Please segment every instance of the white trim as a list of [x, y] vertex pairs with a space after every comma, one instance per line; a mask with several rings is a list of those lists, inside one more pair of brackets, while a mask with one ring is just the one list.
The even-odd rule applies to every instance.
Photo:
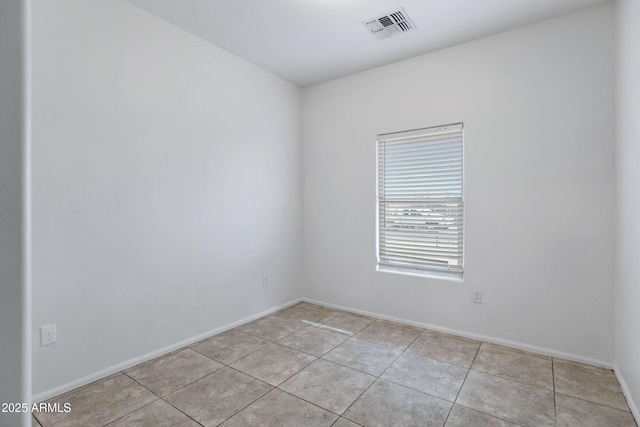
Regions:
[[[32, 314], [32, 298], [31, 273], [32, 269], [31, 256], [32, 251], [31, 204], [31, 83], [32, 79], [31, 64], [32, 45], [31, 40], [31, 0], [21, 0], [22, 6], [22, 48], [22, 71], [23, 75], [22, 88], [22, 130], [21, 134], [22, 142], [22, 224], [22, 299], [21, 303], [22, 311], [22, 401], [30, 405], [32, 393], [32, 343], [31, 336]], [[32, 420], [30, 414], [24, 414], [21, 421], [23, 426], [32, 426]]]
[[464, 276], [458, 273], [452, 274], [447, 274], [446, 272], [424, 271], [405, 269], [393, 267], [381, 266], [379, 263], [376, 267], [376, 272], [405, 275], [409, 276], [421, 278], [426, 278], [440, 280], [451, 281], [460, 283], [464, 283]]
[[33, 396], [33, 402], [39, 402], [59, 395], [125, 370], [136, 365], [169, 353], [197, 342], [211, 337], [241, 325], [273, 313], [303, 301], [300, 298], [265, 310], [258, 313], [198, 335], [181, 341], [165, 347], [125, 361], [54, 388], [37, 394]]
[[429, 135], [445, 134], [461, 132], [464, 130], [464, 123], [462, 122], [452, 124], [415, 129], [405, 131], [384, 133], [378, 135], [378, 141], [392, 141], [411, 138], [416, 136]]
[[366, 316], [392, 321], [408, 325], [506, 346], [545, 355], [588, 364], [614, 370], [631, 411], [636, 420], [640, 420], [640, 412], [618, 367], [608, 362], [550, 349], [498, 338], [453, 329], [409, 320], [325, 302], [309, 298], [299, 298], [289, 302], [264, 310], [258, 313], [168, 346], [131, 359], [33, 396], [33, 402], [39, 402], [59, 395], [107, 377], [139, 364], [190, 345], [270, 314], [296, 304], [302, 301]]
[[[401, 272], [406, 271], [413, 274], [444, 275], [462, 279], [464, 267], [464, 124], [460, 123], [376, 135], [376, 255], [378, 271]], [[417, 209], [424, 208], [417, 215], [425, 215], [425, 221], [429, 218], [428, 210], [443, 216], [449, 209], [445, 203], [457, 206], [454, 213], [450, 212], [447, 216], [456, 230], [455, 234], [447, 235], [446, 239], [456, 237], [456, 245], [443, 247], [432, 241], [416, 246], [411, 244], [416, 239], [431, 238], [440, 236], [440, 231], [414, 230], [417, 235], [397, 234], [399, 230], [388, 222], [404, 221], [405, 208], [399, 206], [409, 203]], [[408, 171], [418, 168], [426, 175], [421, 178], [411, 177]], [[459, 169], [445, 169], [447, 159], [459, 164]], [[454, 184], [460, 179], [460, 195]], [[442, 259], [449, 260], [447, 267], [442, 265]], [[395, 155], [391, 147], [399, 150]], [[421, 165], [410, 164], [417, 160]], [[394, 204], [398, 204], [397, 208], [389, 208]], [[452, 175], [444, 175], [446, 170]], [[444, 227], [450, 232], [452, 227]], [[408, 160], [410, 153], [415, 155]]]
[[637, 424], [640, 422], [640, 412], [632, 396], [631, 392], [626, 383], [618, 366], [615, 364], [613, 369], [616, 377], [621, 387], [623, 393], [627, 401], [630, 410]]
[[614, 368], [612, 363], [600, 360], [546, 348], [531, 345], [509, 340], [443, 327], [431, 324], [423, 323], [367, 311], [338, 305], [303, 297], [302, 301], [327, 307], [341, 310], [353, 313], [395, 322], [426, 329], [478, 340], [510, 347], [543, 355], [550, 356], [610, 369]]

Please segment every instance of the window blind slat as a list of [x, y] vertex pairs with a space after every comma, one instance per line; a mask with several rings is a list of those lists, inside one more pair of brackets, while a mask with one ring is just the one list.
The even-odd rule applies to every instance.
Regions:
[[436, 150], [417, 153], [411, 152], [402, 152], [390, 153], [385, 155], [386, 159], [385, 163], [391, 166], [395, 163], [401, 163], [408, 159], [418, 160], [423, 159], [458, 159], [463, 149], [457, 149], [455, 150]]
[[[406, 161], [401, 164], [397, 165], [389, 164], [386, 165], [387, 173], [394, 173], [404, 171], [426, 170], [431, 169], [449, 167], [460, 167], [462, 163], [458, 164], [450, 159], [446, 159], [442, 160], [427, 161], [423, 160], [417, 161]], [[381, 166], [383, 163], [381, 161]]]

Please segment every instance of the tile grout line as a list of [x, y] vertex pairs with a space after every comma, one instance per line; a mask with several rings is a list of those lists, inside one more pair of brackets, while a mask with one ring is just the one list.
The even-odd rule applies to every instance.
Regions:
[[[274, 390], [277, 390], [287, 394], [295, 398], [305, 402], [318, 408], [322, 410], [330, 413], [337, 416], [338, 418], [332, 425], [336, 422], [342, 417], [341, 415], [326, 408], [319, 406], [319, 405], [299, 396], [293, 394], [283, 389], [282, 389], [278, 386], [279, 387], [274, 387]], [[280, 384], [282, 385], [284, 382]]]
[[[493, 374], [483, 371], [477, 369], [473, 369], [469, 368], [469, 370], [473, 370], [473, 371], [494, 377], [513, 382], [526, 386], [536, 388], [536, 389], [546, 391], [554, 394], [556, 393], [552, 390], [527, 383], [523, 382], [522, 381], [507, 377], [501, 375]], [[445, 363], [447, 362], [442, 362]]]
[[122, 373], [131, 379], [138, 384], [143, 387], [156, 396], [164, 401], [164, 398], [197, 382], [223, 369], [224, 365], [223, 367], [217, 369], [207, 374], [176, 389], [164, 395], [160, 395], [154, 392], [131, 376], [123, 371]]
[[[528, 383], [522, 381], [517, 379], [512, 378], [497, 374], [495, 374], [477, 369], [473, 369], [473, 366], [469, 368], [470, 370], [494, 377], [517, 383], [523, 385], [539, 389], [540, 390], [547, 391], [555, 394], [555, 385], [553, 384], [554, 380], [553, 375], [553, 362], [552, 365], [552, 390]], [[537, 358], [544, 361], [549, 359]], [[474, 361], [475, 363], [475, 356]]]
[[[531, 351], [525, 350], [520, 349], [490, 342], [484, 341], [480, 342], [489, 346], [496, 347], [502, 350], [517, 354], [544, 360], [551, 360], [555, 357], [537, 353]], [[570, 362], [571, 363], [581, 363], [579, 362]]]
[[[205, 354], [202, 354], [196, 350], [192, 350], [202, 355], [222, 364], [227, 367], [241, 374], [248, 376], [253, 379], [259, 381], [273, 388], [272, 389], [233, 414], [223, 422], [225, 422], [236, 415], [274, 390], [277, 389], [288, 394], [291, 394], [280, 388], [280, 385], [284, 384], [289, 379], [320, 359], [320, 357], [294, 349], [283, 345], [275, 341], [246, 332], [238, 330], [240, 332], [262, 340], [267, 341], [267, 343], [254, 351], [228, 364], [226, 364]], [[296, 351], [316, 357], [316, 360], [306, 365], [281, 382], [276, 387], [268, 383], [236, 368], [230, 365], [244, 359], [253, 354], [261, 350], [269, 344], [273, 344]], [[291, 395], [293, 396], [324, 410], [333, 413], [333, 412], [300, 398], [301, 397]], [[305, 328], [301, 328], [293, 332], [278, 339], [279, 340], [283, 339]], [[193, 382], [170, 393], [168, 394], [172, 394], [192, 384]], [[221, 368], [195, 381], [196, 382], [222, 369]], [[275, 317], [282, 320], [286, 320], [295, 323], [299, 323], [301, 322], [293, 321], [276, 316]], [[216, 336], [213, 336], [204, 341], [214, 338]], [[334, 413], [339, 419], [340, 415]], [[322, 317], [323, 318], [328, 316], [334, 312]], [[263, 318], [254, 320], [257, 321]], [[230, 330], [237, 329], [235, 328]]]
[[508, 420], [499, 416], [488, 414], [482, 411], [475, 408], [469, 407], [465, 405], [459, 403], [455, 403], [455, 405], [465, 408], [472, 411], [477, 412], [483, 415], [490, 416], [488, 417], [494, 418], [507, 423], [512, 424], [517, 427], [528, 427], [510, 420]]
[[37, 426], [35, 427], [44, 427], [42, 423], [38, 419], [33, 412], [31, 413], [32, 417], [36, 420]]
[[218, 425], [224, 424], [232, 418], [240, 413], [249, 407], [273, 392], [273, 391], [277, 390], [295, 398], [301, 400], [322, 410], [332, 414], [338, 416], [338, 418], [332, 425], [341, 417], [337, 414], [325, 408], [323, 408], [318, 405], [301, 398], [290, 393], [285, 390], [279, 388], [279, 386], [276, 387], [272, 386], [272, 389], [266, 393], [250, 403], [238, 411]]
[[36, 421], [40, 427], [45, 427], [35, 414], [32, 411], [31, 415], [36, 419]]
[[[380, 380], [387, 381], [381, 377], [406, 351], [422, 334], [422, 332], [416, 336], [396, 358], [370, 383], [362, 393], [360, 393], [356, 399], [344, 410], [342, 414], [347, 413], [350, 408], [367, 392], [372, 385], [376, 383], [376, 381]], [[376, 321], [372, 322], [369, 326], [375, 323], [378, 319]], [[351, 420], [345, 417], [346, 419]]]
[[[162, 396], [154, 392], [124, 371], [120, 371], [111, 375], [49, 399], [47, 401], [58, 399], [66, 395], [72, 395], [89, 387], [94, 386], [122, 374], [152, 394], [157, 398], [109, 422], [105, 426], [116, 422], [139, 410], [159, 401], [164, 402], [184, 415], [198, 425], [202, 424], [164, 399], [191, 385], [220, 371], [226, 367], [237, 372], [269, 386], [271, 389], [259, 397], [236, 411], [224, 420], [223, 423], [232, 418], [269, 394], [275, 389], [327, 412], [334, 414], [338, 417], [332, 425], [339, 422], [341, 418], [353, 422], [342, 415], [349, 411], [378, 380], [385, 381], [452, 404], [447, 414], [443, 425], [447, 423], [455, 405], [498, 419], [502, 418], [456, 403], [465, 385], [471, 370], [487, 375], [546, 391], [550, 390], [510, 378], [481, 371], [477, 369], [472, 369], [485, 342], [481, 341], [475, 353], [471, 364], [467, 370], [457, 393], [452, 402], [442, 398], [391, 380], [383, 379], [382, 376], [402, 357], [406, 354], [454, 366], [466, 368], [462, 366], [441, 360], [431, 358], [412, 353], [409, 349], [423, 334], [434, 332], [440, 334], [440, 332], [417, 327], [412, 328], [422, 330], [382, 371], [378, 376], [324, 358], [328, 354], [342, 345], [353, 339], [394, 349], [383, 344], [356, 337], [360, 333], [378, 322], [388, 322], [402, 326], [406, 326], [401, 323], [388, 321], [379, 318], [367, 317], [373, 320], [367, 325], [350, 335], [343, 341], [335, 345], [321, 355], [312, 354], [302, 350], [287, 346], [278, 342], [309, 327], [344, 336], [344, 335], [302, 322], [304, 317], [294, 320], [277, 316], [273, 313], [254, 320], [253, 322], [272, 316], [278, 319], [304, 326], [281, 337], [274, 341], [239, 329], [242, 325], [200, 341], [200, 342], [185, 346], [151, 360], [127, 369], [128, 370], [163, 359], [185, 350], [191, 350], [195, 353], [221, 364], [222, 366], [203, 376]], [[373, 381], [353, 400], [341, 414], [336, 413], [298, 396], [288, 392], [280, 387], [290, 379], [320, 360], [320, 359], [369, 376], [374, 377]], [[233, 364], [248, 357], [265, 348], [271, 343], [287, 349], [314, 357], [315, 359], [292, 374], [275, 386], [231, 366]], [[232, 330], [261, 340], [266, 343], [255, 350], [227, 364], [192, 348]], [[550, 357], [551, 363], [552, 387], [554, 406], [554, 420], [557, 424], [558, 411], [556, 398], [560, 395], [579, 400], [586, 403], [593, 404], [625, 413], [629, 413], [631, 411], [617, 408], [605, 403], [596, 402], [564, 393], [558, 393], [556, 388], [555, 373], [556, 364], [561, 362], [554, 357]], [[322, 306], [317, 306], [330, 311], [314, 321], [318, 322], [334, 314], [344, 312], [340, 310], [330, 310]], [[500, 345], [507, 351], [522, 354], [526, 356], [537, 357], [533, 353], [521, 351]], [[31, 414], [38, 425], [45, 427], [35, 414]], [[454, 339], [459, 338], [454, 335], [441, 333]], [[542, 356], [538, 359], [547, 359]], [[591, 368], [590, 364], [585, 367]]]
[[[245, 409], [253, 404], [277, 388], [269, 384], [255, 378], [254, 377], [255, 380], [260, 381], [273, 388], [256, 399], [250, 402], [235, 412], [230, 416], [220, 423], [217, 425], [221, 425], [241, 412]], [[230, 369], [235, 369], [229, 366]], [[243, 374], [242, 372], [235, 370]]]
[[[228, 364], [200, 352], [188, 346], [182, 348], [175, 351], [180, 351], [183, 349], [189, 349], [199, 354], [223, 365], [224, 366], [210, 373], [171, 392], [164, 396], [159, 396], [159, 398], [179, 411], [197, 423], [203, 425], [182, 411], [169, 402], [164, 398], [179, 391], [205, 378], [218, 372], [226, 367], [244, 375], [248, 376], [253, 379], [261, 382], [273, 388], [269, 391], [243, 407], [228, 418], [224, 422], [236, 415], [272, 391], [277, 388], [277, 387], [246, 373], [239, 370], [231, 366], [230, 365], [239, 361], [261, 350], [269, 344], [274, 344], [281, 345], [276, 342], [270, 340], [250, 333], [242, 331], [236, 328], [233, 328], [228, 331], [234, 330], [251, 336], [266, 341], [267, 343], [254, 351]], [[223, 334], [219, 334], [208, 338], [194, 345], [200, 344]], [[254, 320], [256, 321], [268, 316], [262, 316], [264, 317]], [[284, 319], [277, 317], [282, 320], [288, 320]], [[289, 335], [279, 338], [281, 339]], [[280, 345], [285, 348], [288, 347]], [[150, 390], [149, 391], [158, 396]], [[133, 377], [132, 379], [137, 382]], [[168, 356], [168, 354], [162, 357]], [[300, 371], [297, 371], [294, 375]], [[123, 373], [128, 376], [126, 373], [122, 372]], [[222, 333], [229, 332], [226, 331]], [[295, 331], [291, 333], [298, 332]], [[169, 354], [176, 353], [173, 352]]]
[[150, 405], [155, 402], [157, 402], [161, 398], [157, 398], [150, 402], [123, 415], [102, 425], [101, 427], [105, 427], [124, 418], [134, 412], [140, 409], [142, 409]]
[[[262, 382], [274, 388], [279, 388], [279, 386], [311, 365], [316, 362], [320, 359], [316, 356], [312, 356], [317, 358], [313, 361], [304, 366], [300, 369], [298, 370], [276, 385], [275, 386], [269, 383], [268, 383], [264, 380], [258, 378], [237, 368], [233, 367], [229, 365], [228, 367], [238, 372], [248, 376], [254, 379]], [[282, 346], [282, 347], [287, 348], [289, 347]]]
[[[351, 366], [346, 365], [343, 363], [325, 358], [325, 356], [336, 348], [350, 340], [354, 339], [368, 343], [372, 344], [381, 345], [379, 344], [373, 343], [369, 341], [358, 339], [354, 337], [350, 337], [341, 344], [336, 347], [319, 358], [329, 362], [331, 362], [340, 366], [351, 369], [358, 372], [379, 378], [379, 376]], [[402, 352], [390, 363], [392, 364], [404, 353]], [[383, 346], [393, 350], [397, 350], [390, 347]], [[390, 365], [382, 371], [384, 373]]]
[[[633, 417], [624, 393], [621, 389], [619, 394], [621, 394], [625, 404], [625, 409], [621, 409], [610, 404], [600, 401], [590, 400], [584, 397], [576, 396], [568, 393], [568, 392], [563, 393], [555, 390], [555, 364], [556, 358], [553, 358], [554, 364], [554, 403], [555, 401], [555, 396], [560, 395], [568, 397], [592, 404], [595, 404], [604, 407], [624, 412], [631, 413], [632, 417]], [[583, 369], [587, 369], [591, 371], [598, 372], [603, 375], [607, 376], [610, 375], [609, 372], [601, 372], [599, 368], [579, 363], [579, 365], [584, 365]], [[565, 363], [561, 358], [558, 362], [559, 365]], [[620, 387], [619, 381], [615, 378], [615, 383]], [[575, 365], [577, 362], [570, 361], [567, 363]], [[614, 373], [613, 376], [615, 377]]]
[[160, 398], [162, 401], [186, 416], [188, 418], [195, 422], [197, 424], [203, 427], [204, 427], [204, 424], [201, 423], [188, 414], [183, 411], [164, 399], [165, 398]]
[[358, 423], [355, 422], [345, 417], [341, 416], [339, 416], [337, 420], [331, 425], [331, 427], [335, 426], [340, 420], [341, 419], [343, 419], [350, 423], [351, 423], [358, 427], [364, 427], [362, 424]]
[[476, 351], [463, 380], [457, 393], [453, 401], [450, 409], [445, 420], [444, 426], [447, 422], [450, 416], [452, 411], [456, 404], [458, 398], [460, 394], [473, 365], [480, 351], [480, 350], [482, 343], [481, 341], [476, 350]]
[[[354, 336], [362, 331], [376, 321], [374, 320], [356, 331], [349, 334], [342, 334], [338, 332], [334, 332], [334, 333], [350, 337], [354, 337]], [[325, 331], [330, 328], [333, 329], [337, 329], [337, 328], [329, 326], [328, 327], [323, 327], [323, 325], [317, 324], [310, 324], [309, 327], [313, 327], [313, 328]], [[322, 319], [317, 319], [319, 320], [317, 321], [325, 319], [323, 317]], [[334, 312], [336, 313], [331, 313], [334, 314], [339, 312]], [[331, 316], [329, 315], [330, 316], [325, 316], [327, 317]], [[331, 332], [333, 331], [328, 331]]]
[[[257, 378], [252, 375], [239, 370], [229, 365], [224, 365], [230, 368], [239, 373], [249, 376], [249, 377], [266, 384], [272, 388], [268, 392], [251, 402], [247, 405], [241, 409], [236, 412], [224, 421], [223, 423], [227, 421], [235, 416], [247, 408], [263, 398], [275, 390], [278, 390], [291, 396], [295, 398], [299, 399], [316, 407], [323, 410], [333, 414], [338, 417], [332, 425], [340, 419], [341, 415], [333, 412], [325, 408], [323, 408], [318, 405], [308, 401], [298, 396], [292, 394], [279, 387], [291, 378], [299, 373], [319, 360], [320, 360], [320, 357], [285, 346], [277, 342], [272, 341], [255, 335], [244, 332], [255, 337], [268, 341], [269, 343], [276, 344], [284, 348], [290, 349], [296, 351], [316, 357], [316, 360], [306, 365], [300, 369], [275, 386]], [[253, 352], [231, 363], [235, 363], [240, 360], [241, 360], [250, 355], [255, 353], [266, 346], [266, 345]], [[300, 329], [282, 337], [277, 340], [283, 339], [303, 329]], [[321, 318], [316, 320], [320, 320], [334, 313], [332, 312]], [[287, 318], [282, 320], [288, 320]], [[283, 318], [277, 317], [281, 319]]]
[[40, 402], [35, 402], [38, 403], [45, 402], [49, 402], [60, 399], [65, 396], [74, 394], [87, 388], [99, 384], [120, 374], [124, 371], [118, 371], [107, 376], [96, 380], [78, 387], [55, 396], [53, 396]]
[[[255, 334], [256, 333], [246, 332], [241, 330], [241, 332], [252, 336], [258, 338], [269, 341], [269, 342], [276, 343], [276, 341], [273, 341], [270, 339], [265, 338]], [[279, 338], [277, 339], [283, 339], [297, 332], [304, 328], [300, 328]], [[278, 318], [281, 320], [285, 320], [287, 319], [282, 319]]]
[[554, 419], [556, 425], [557, 423], [557, 418], [558, 414], [557, 405], [557, 394], [555, 382], [555, 358], [552, 357], [551, 362], [552, 360], [552, 381], [553, 391], [554, 413]]
[[[55, 396], [50, 399], [47, 399], [47, 401], [52, 400], [56, 400], [66, 395], [70, 395], [83, 390], [90, 386], [94, 386], [99, 384], [107, 380], [115, 377], [119, 375], [123, 375], [130, 379], [154, 395], [156, 399], [133, 410], [115, 419], [110, 421], [102, 426], [103, 427], [120, 419], [160, 399], [158, 396], [146, 387], [139, 383], [128, 375], [123, 371], [119, 371], [109, 376], [85, 385], [73, 390], [71, 390], [58, 396]], [[36, 420], [41, 427], [45, 427], [42, 420], [41, 422], [33, 412], [32, 415]]]
[[[287, 348], [306, 354], [313, 356], [317, 358], [321, 358], [325, 356], [325, 355], [344, 343], [350, 339], [351, 337], [341, 334], [329, 331], [326, 331], [320, 328], [314, 328], [312, 325], [307, 326], [324, 332], [328, 332], [345, 338], [345, 339], [320, 355], [314, 354], [307, 351], [295, 348], [284, 344], [279, 342], [287, 336], [282, 338], [275, 343]], [[306, 328], [304, 328], [296, 332], [301, 332]]]
[[[513, 424], [520, 427], [522, 426], [512, 421], [510, 421], [502, 418], [495, 415], [489, 414], [477, 409], [468, 407], [456, 402], [463, 388], [469, 374], [472, 370], [473, 365], [480, 352], [483, 343], [486, 343], [483, 341], [481, 341], [476, 352], [461, 386], [455, 399], [450, 412], [447, 417], [447, 421], [454, 406], [457, 405], [468, 409], [488, 416], [494, 418]], [[491, 375], [490, 373], [486, 375]], [[506, 377], [502, 379], [507, 379]], [[479, 372], [479, 371], [473, 370]]]
[[[184, 412], [169, 402], [164, 399], [164, 397], [169, 395], [194, 383], [224, 368], [220, 368], [202, 377], [195, 381], [181, 387], [171, 392], [164, 396], [159, 395], [154, 392], [142, 384], [134, 378], [128, 375], [126, 372], [122, 371], [122, 375], [123, 374], [130, 378], [135, 382], [146, 389], [153, 394], [159, 398], [152, 402], [125, 415], [117, 419], [121, 419], [132, 413], [149, 405], [160, 400], [182, 413], [190, 419], [202, 426], [200, 422], [194, 419], [188, 414]], [[118, 421], [115, 420], [111, 422]]]
[[132, 413], [149, 405], [159, 400], [161, 396], [159, 396], [143, 385], [131, 377], [123, 371], [121, 371], [117, 374], [121, 374], [132, 380], [134, 382], [148, 391], [154, 396], [157, 398], [153, 400], [152, 401], [133, 410], [103, 425], [103, 427], [108, 425], [131, 414]]
[[[549, 390], [544, 388], [529, 384], [510, 378], [495, 374], [493, 374], [475, 369], [473, 369], [473, 365], [477, 357], [481, 350], [482, 344], [486, 343], [491, 345], [495, 344], [485, 342], [483, 341], [476, 354], [470, 368], [469, 367], [469, 372], [473, 371], [488, 375], [492, 377], [499, 378], [504, 380], [511, 381], [523, 385], [532, 387], [541, 390], [549, 392], [549, 391], [553, 394], [554, 408], [554, 426], [556, 422], [555, 397], [555, 384], [553, 384], [553, 390]], [[464, 407], [478, 412], [494, 418], [500, 419], [507, 422], [518, 425], [514, 421], [510, 421], [497, 416], [492, 414], [489, 414], [478, 409], [469, 407], [456, 403], [457, 404]], [[514, 353], [522, 354], [528, 357], [528, 355], [519, 351], [511, 351]], [[553, 358], [551, 358], [552, 366], [552, 382], [553, 380]], [[540, 358], [538, 359], [545, 360], [549, 359]], [[462, 390], [462, 386], [460, 390]], [[466, 383], [466, 376], [465, 381]]]
[[[390, 379], [385, 378], [381, 378], [386, 372], [400, 357], [406, 353], [412, 356], [418, 357], [426, 360], [430, 360], [460, 368], [467, 370], [467, 376], [470, 369], [465, 367], [434, 359], [424, 357], [404, 350], [380, 375], [378, 378], [391, 383], [438, 399], [455, 404], [455, 398], [454, 401], [450, 401], [442, 397], [438, 396], [432, 394], [395, 381]], [[418, 339], [420, 335], [412, 341], [412, 342], [407, 348], [407, 349]], [[462, 388], [462, 384], [460, 388]], [[460, 391], [459, 389], [458, 395]], [[475, 355], [474, 358], [475, 361]], [[465, 377], [466, 380], [466, 374]], [[456, 397], [457, 400], [457, 394]]]
[[[267, 343], [239, 358], [233, 361], [228, 364], [224, 362], [201, 352], [192, 348], [193, 351], [206, 357], [214, 361], [222, 364], [225, 366], [229, 366], [233, 363], [235, 363], [259, 351], [265, 347], [270, 344], [277, 344], [269, 340], [263, 339], [265, 338], [260, 338], [261, 339], [265, 341], [267, 341]], [[260, 337], [255, 336], [250, 334], [246, 334], [254, 338], [258, 338]]]
[[571, 398], [577, 400], [579, 400], [586, 403], [600, 406], [604, 408], [610, 409], [633, 415], [630, 411], [618, 408], [602, 403], [597, 402], [580, 397], [575, 396], [565, 393], [555, 393], [555, 395], [558, 395]]
[[[284, 392], [279, 386], [295, 375], [321, 358], [321, 357], [288, 347], [270, 339], [237, 329], [241, 326], [229, 330], [235, 330], [238, 332], [266, 341], [267, 343], [254, 351], [228, 364], [200, 352], [192, 348], [229, 331], [225, 331], [200, 341], [200, 342], [185, 346], [160, 356], [127, 369], [129, 370], [139, 366], [151, 364], [165, 358], [185, 350], [191, 350], [207, 358], [223, 365], [222, 367], [174, 390], [164, 396], [160, 396], [142, 384], [123, 370], [73, 390], [71, 390], [58, 396], [55, 396], [47, 400], [57, 399], [67, 394], [73, 394], [82, 390], [88, 387], [96, 385], [116, 376], [122, 374], [133, 381], [156, 397], [153, 401], [129, 412], [109, 422], [112, 423], [126, 416], [159, 400], [161, 400], [185, 415], [196, 423], [201, 424], [173, 405], [164, 398], [183, 389], [227, 367], [237, 372], [248, 376], [253, 379], [268, 385], [273, 389], [277, 388]], [[279, 346], [313, 356], [317, 359], [308, 364], [288, 377], [277, 386], [274, 386], [266, 382], [235, 368], [230, 365], [239, 361], [259, 351], [269, 344], [269, 343], [279, 345]], [[298, 324], [302, 323], [300, 319], [293, 320], [277, 316], [269, 314], [246, 324], [248, 324], [270, 316], [292, 323]], [[331, 315], [340, 312], [337, 310], [329, 310], [331, 311], [327, 314], [315, 320], [319, 321]], [[279, 338], [281, 340], [311, 325], [307, 325]], [[232, 415], [233, 416], [264, 396], [263, 395]], [[41, 426], [44, 427], [39, 419], [33, 415]], [[349, 336], [345, 341], [351, 338]], [[311, 401], [307, 403], [313, 404]], [[339, 417], [341, 415], [335, 414]]]

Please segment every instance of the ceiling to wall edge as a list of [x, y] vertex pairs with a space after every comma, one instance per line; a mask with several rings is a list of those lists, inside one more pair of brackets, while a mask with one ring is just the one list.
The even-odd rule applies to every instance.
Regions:
[[[129, 3], [201, 39], [301, 88], [308, 87], [488, 37], [606, 4], [615, 0], [526, 0], [515, 6], [508, 0], [488, 0], [480, 8], [475, 0], [463, 0], [442, 4], [419, 0], [403, 0], [398, 3], [387, 0], [356, 0], [340, 5], [341, 10], [352, 7], [348, 25], [333, 15], [323, 22], [323, 34], [327, 27], [334, 27], [333, 41], [317, 37], [319, 18], [310, 17], [309, 8], [321, 12], [336, 6], [329, 3], [305, 3], [304, 8], [297, 3], [277, 1], [264, 10], [267, 5], [246, 0], [231, 2], [212, 2], [208, 0], [187, 0], [181, 3], [174, 0], [125, 0]], [[428, 37], [415, 30], [389, 40], [377, 40], [362, 23], [398, 9], [411, 7], [408, 12], [418, 29], [430, 32]], [[275, 22], [268, 16], [279, 13], [299, 16], [297, 33], [258, 31], [254, 28], [260, 22]], [[449, 18], [446, 31], [425, 23], [425, 16], [433, 15], [433, 5], [442, 8], [438, 14]], [[216, 15], [234, 16], [233, 10], [242, 12], [243, 25], [226, 28], [227, 22], [216, 21]], [[355, 16], [353, 10], [356, 6], [376, 13], [363, 12]], [[458, 22], [451, 22], [452, 16], [463, 16]], [[251, 13], [246, 13], [248, 3], [252, 6]], [[494, 15], [505, 15], [500, 19], [494, 18]], [[499, 10], [502, 14], [488, 13]], [[460, 9], [467, 12], [460, 15]]]

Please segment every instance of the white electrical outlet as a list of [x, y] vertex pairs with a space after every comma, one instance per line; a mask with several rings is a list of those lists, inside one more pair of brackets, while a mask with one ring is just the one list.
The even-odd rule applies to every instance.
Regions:
[[482, 303], [482, 290], [480, 289], [473, 289], [473, 291], [472, 302], [480, 304]]
[[268, 286], [268, 275], [266, 274], [264, 274], [262, 278], [262, 286]]
[[44, 346], [48, 345], [53, 344], [57, 341], [57, 334], [56, 323], [40, 327], [40, 346]]

